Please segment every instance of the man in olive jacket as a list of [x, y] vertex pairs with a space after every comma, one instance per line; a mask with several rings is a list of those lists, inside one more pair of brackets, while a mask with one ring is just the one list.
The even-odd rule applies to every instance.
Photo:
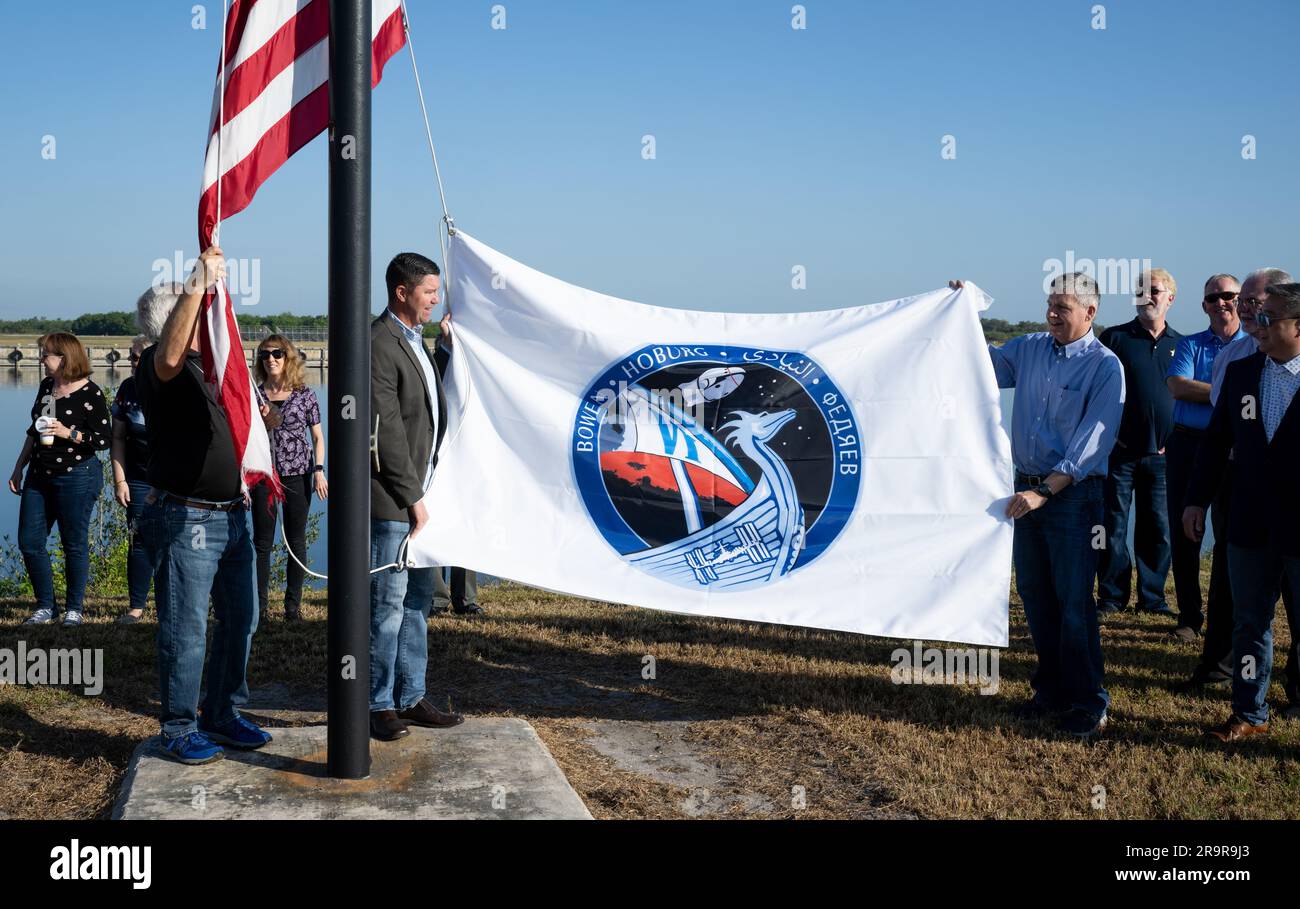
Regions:
[[[395, 562], [404, 537], [415, 537], [429, 521], [422, 497], [430, 482], [446, 421], [446, 406], [439, 380], [439, 371], [423, 340], [423, 328], [438, 307], [439, 269], [434, 262], [416, 253], [399, 253], [386, 268], [388, 307], [372, 324], [371, 405], [377, 427], [371, 466], [371, 568]], [[408, 724], [432, 727], [454, 726], [463, 721], [460, 715], [437, 710], [424, 696], [427, 664], [427, 624], [435, 583], [433, 567], [401, 570], [387, 569], [371, 575], [370, 692], [371, 736], [387, 742], [408, 735]], [[450, 315], [442, 322], [443, 336], [450, 341]]]

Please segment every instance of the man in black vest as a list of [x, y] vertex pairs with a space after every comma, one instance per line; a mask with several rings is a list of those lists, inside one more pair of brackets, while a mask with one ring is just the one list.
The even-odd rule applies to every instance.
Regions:
[[[1184, 532], [1198, 542], [1204, 533], [1205, 513], [1223, 477], [1231, 451], [1235, 462], [1233, 498], [1228, 517], [1228, 564], [1234, 604], [1233, 715], [1207, 733], [1225, 743], [1268, 732], [1269, 709], [1266, 699], [1272, 669], [1272, 622], [1281, 589], [1289, 587], [1295, 604], [1300, 586], [1300, 485], [1295, 482], [1296, 463], [1300, 463], [1300, 406], [1294, 403], [1300, 384], [1300, 284], [1270, 285], [1257, 306], [1255, 335], [1260, 352], [1229, 365], [1209, 427], [1199, 450], [1183, 516]], [[1297, 629], [1295, 613], [1287, 614], [1294, 635]]]

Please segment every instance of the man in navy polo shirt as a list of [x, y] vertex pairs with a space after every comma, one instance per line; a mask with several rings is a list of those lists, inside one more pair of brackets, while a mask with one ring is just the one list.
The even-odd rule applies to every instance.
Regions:
[[[1136, 317], [1127, 323], [1109, 328], [1101, 334], [1100, 341], [1116, 354], [1124, 368], [1126, 395], [1123, 415], [1104, 486], [1106, 548], [1101, 553], [1098, 574], [1098, 613], [1120, 612], [1129, 601], [1133, 561], [1137, 567], [1137, 610], [1173, 616], [1165, 601], [1164, 590], [1171, 559], [1170, 527], [1166, 494], [1165, 445], [1172, 429], [1174, 402], [1165, 378], [1181, 335], [1166, 324], [1166, 316], [1178, 290], [1172, 274], [1157, 267], [1139, 275], [1135, 297]], [[1130, 508], [1135, 505], [1134, 558], [1131, 562], [1128, 547], [1128, 524]]]
[[[1196, 451], [1204, 436], [1213, 410], [1210, 400], [1214, 361], [1226, 345], [1243, 336], [1237, 306], [1241, 286], [1233, 275], [1219, 274], [1211, 277], [1205, 284], [1202, 307], [1211, 321], [1208, 329], [1182, 339], [1168, 371], [1168, 386], [1174, 398], [1174, 427], [1167, 446], [1168, 508], [1171, 526], [1180, 527]], [[1186, 642], [1195, 641], [1204, 622], [1200, 584], [1200, 544], [1177, 532], [1173, 536], [1172, 563], [1179, 616], [1175, 635]], [[1209, 610], [1231, 614], [1231, 595], [1224, 576], [1216, 585], [1212, 571]], [[1226, 506], [1222, 496], [1211, 505], [1211, 514], [1224, 512]], [[1223, 528], [1215, 527], [1216, 538]]]

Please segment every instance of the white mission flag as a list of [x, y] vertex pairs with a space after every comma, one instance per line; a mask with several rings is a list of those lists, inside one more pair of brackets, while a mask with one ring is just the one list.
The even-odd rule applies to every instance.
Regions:
[[425, 500], [432, 522], [409, 547], [413, 565], [455, 565], [578, 596], [668, 611], [911, 638], [1007, 646], [1012, 525], [1002, 514], [1012, 490], [1011, 448], [1000, 424], [998, 389], [978, 321], [987, 299], [974, 286], [832, 311], [789, 314], [738, 314], [661, 308], [610, 297], [540, 274], [458, 231], [452, 240], [448, 273], [454, 320], [454, 351], [445, 386], [450, 417], [437, 469]]

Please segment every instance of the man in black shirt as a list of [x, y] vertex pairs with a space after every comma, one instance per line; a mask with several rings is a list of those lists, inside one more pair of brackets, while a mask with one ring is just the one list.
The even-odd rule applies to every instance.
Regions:
[[[248, 530], [242, 479], [229, 424], [211, 386], [204, 381], [198, 342], [199, 312], [205, 292], [225, 275], [221, 250], [213, 247], [204, 252], [178, 301], [174, 292], [145, 293], [138, 304], [141, 331], [159, 342], [143, 352], [136, 377], [149, 440], [148, 479], [154, 490], [144, 518], [146, 543], [158, 568], [155, 583], [159, 621], [158, 644], [163, 753], [188, 765], [222, 758], [222, 745], [254, 749], [269, 743], [271, 736], [240, 715], [238, 708], [247, 702], [246, 665], [258, 615], [253, 582], [253, 550]], [[198, 711], [210, 598], [216, 622], [201, 716]]]
[[1165, 601], [1164, 590], [1171, 560], [1170, 526], [1167, 514], [1165, 446], [1172, 428], [1173, 399], [1166, 384], [1166, 374], [1181, 335], [1166, 324], [1166, 314], [1176, 295], [1176, 282], [1165, 269], [1152, 269], [1139, 276], [1135, 302], [1138, 311], [1133, 321], [1106, 329], [1099, 339], [1119, 357], [1124, 369], [1127, 393], [1121, 423], [1105, 483], [1105, 541], [1098, 567], [1098, 613], [1112, 613], [1124, 609], [1129, 598], [1133, 572], [1128, 547], [1128, 517], [1135, 500], [1134, 554], [1137, 567], [1137, 609], [1163, 615], [1174, 614]]

